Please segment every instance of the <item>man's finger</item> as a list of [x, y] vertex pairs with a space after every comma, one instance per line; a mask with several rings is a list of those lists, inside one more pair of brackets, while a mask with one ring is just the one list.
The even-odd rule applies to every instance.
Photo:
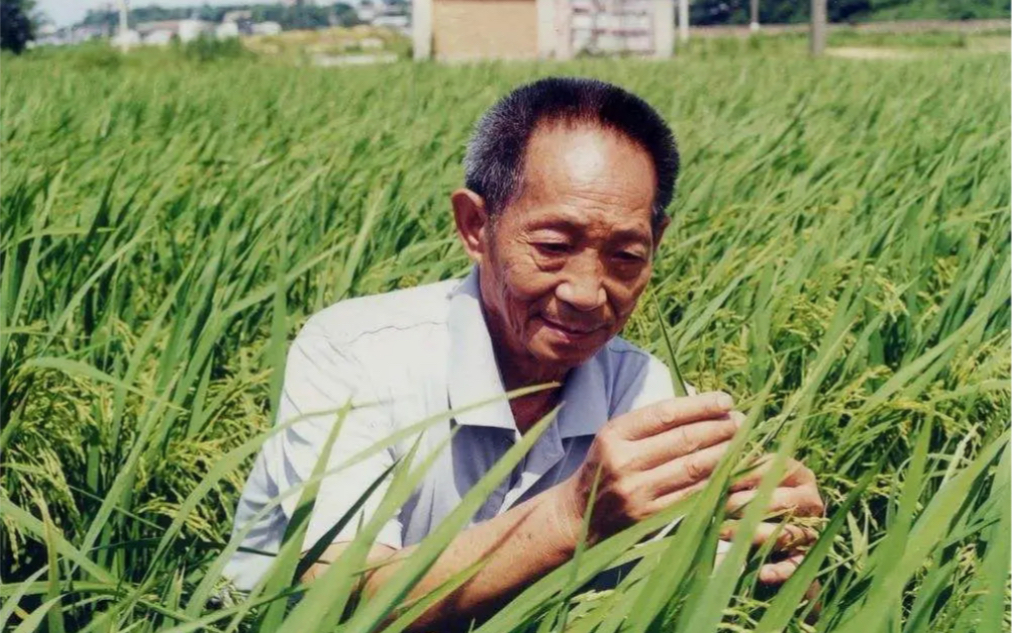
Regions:
[[[784, 523], [766, 522], [760, 522], [751, 536], [751, 544], [756, 547], [760, 547], [775, 538], [774, 551], [788, 552], [812, 545], [818, 538], [818, 532], [812, 528]], [[728, 521], [721, 527], [721, 538], [730, 541], [737, 535], [740, 524], [736, 521]]]
[[649, 469], [731, 439], [738, 431], [745, 419], [744, 415], [733, 410], [725, 419], [696, 422], [679, 426], [641, 440], [636, 444], [637, 456], [637, 464], [643, 469]]
[[[735, 479], [729, 489], [733, 492], [758, 487], [766, 474], [770, 472], [774, 455], [763, 455], [745, 473]], [[791, 459], [786, 462], [784, 473], [779, 485], [783, 487], [793, 487], [808, 484], [814, 484], [816, 480], [813, 472], [798, 461]]]
[[[801, 486], [799, 487], [778, 487], [772, 493], [765, 511], [769, 513], [789, 513], [794, 516], [805, 517], [822, 517], [824, 510], [824, 505], [816, 489], [812, 486]], [[739, 516], [747, 505], [753, 501], [758, 494], [758, 490], [753, 489], [733, 493], [728, 498], [726, 506], [728, 514], [732, 516]]]
[[709, 481], [704, 480], [661, 496], [654, 499], [649, 508], [650, 514], [656, 514], [691, 495], [703, 490]]
[[759, 571], [759, 581], [765, 584], [780, 585], [787, 581], [793, 574], [800, 565], [805, 555], [800, 553], [780, 561], [763, 565]]
[[728, 394], [721, 392], [709, 392], [702, 394], [666, 400], [622, 416], [614, 421], [616, 428], [624, 439], [635, 440], [658, 434], [680, 425], [723, 417], [729, 413], [733, 406], [733, 400]]
[[711, 475], [730, 446], [729, 440], [720, 443], [668, 462], [647, 471], [645, 475], [652, 480], [651, 487], [656, 496], [660, 497], [674, 491], [688, 487], [705, 480]]

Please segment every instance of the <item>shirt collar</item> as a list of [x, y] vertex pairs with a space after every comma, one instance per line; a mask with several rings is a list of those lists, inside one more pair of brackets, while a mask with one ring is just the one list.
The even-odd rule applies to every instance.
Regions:
[[[448, 371], [448, 394], [451, 408], [458, 408], [489, 400], [495, 401], [455, 415], [458, 424], [516, 430], [515, 422], [509, 405], [481, 305], [478, 276], [479, 270], [476, 265], [451, 294], [448, 321], [450, 341]], [[608, 418], [607, 378], [603, 356], [606, 352], [604, 348], [584, 364], [572, 370], [566, 378], [562, 393], [563, 405], [556, 423], [560, 437], [565, 438], [596, 433]]]

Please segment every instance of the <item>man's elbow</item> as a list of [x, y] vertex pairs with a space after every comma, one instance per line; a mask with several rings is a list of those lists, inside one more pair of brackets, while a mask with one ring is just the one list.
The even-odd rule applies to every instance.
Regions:
[[[351, 544], [350, 542], [340, 542], [328, 546], [313, 565], [299, 579], [304, 583], [309, 583], [323, 576]], [[389, 559], [400, 550], [385, 545], [373, 545], [367, 555], [363, 568], [370, 568]], [[367, 578], [372, 576], [371, 572], [365, 575]]]

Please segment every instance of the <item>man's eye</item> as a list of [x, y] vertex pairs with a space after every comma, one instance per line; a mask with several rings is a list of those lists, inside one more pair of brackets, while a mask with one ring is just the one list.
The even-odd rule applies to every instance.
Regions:
[[640, 254], [628, 251], [620, 251], [615, 255], [620, 261], [627, 262], [640, 262], [644, 260], [644, 258]]
[[566, 254], [569, 250], [569, 245], [564, 243], [556, 242], [548, 242], [544, 243], [538, 243], [534, 245], [541, 251], [547, 254], [556, 255]]

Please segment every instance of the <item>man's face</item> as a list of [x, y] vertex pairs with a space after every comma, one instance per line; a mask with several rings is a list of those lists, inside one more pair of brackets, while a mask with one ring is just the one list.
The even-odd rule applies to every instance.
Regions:
[[648, 153], [632, 141], [615, 132], [585, 125], [576, 126], [560, 124], [538, 129], [529, 141], [521, 196], [495, 219], [493, 229], [487, 232], [488, 252], [480, 268], [482, 296], [490, 329], [501, 353], [505, 351], [522, 366], [534, 367], [538, 376], [559, 374], [585, 362], [622, 329], [651, 276], [654, 245], [651, 208], [656, 184], [653, 164]]

